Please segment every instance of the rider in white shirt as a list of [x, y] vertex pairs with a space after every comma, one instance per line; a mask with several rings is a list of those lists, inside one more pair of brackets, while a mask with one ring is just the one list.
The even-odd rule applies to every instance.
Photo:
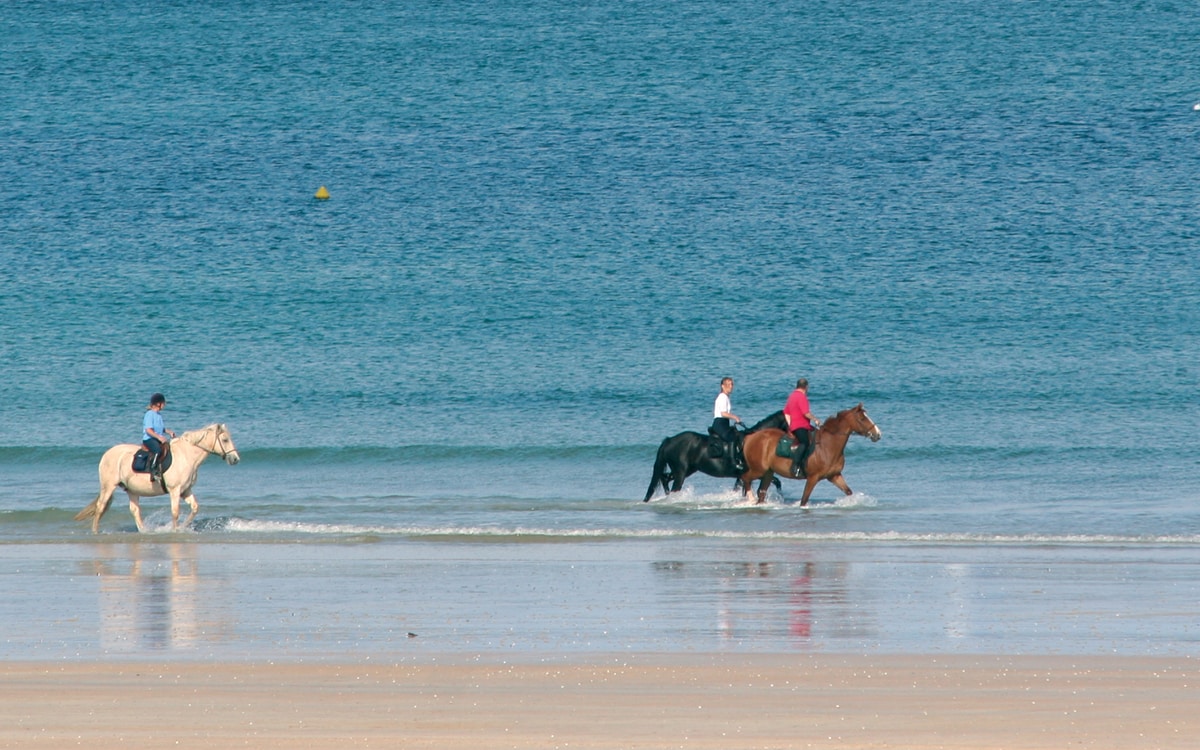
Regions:
[[734, 427], [735, 424], [742, 424], [742, 419], [732, 412], [730, 396], [734, 386], [733, 378], [726, 377], [721, 380], [721, 390], [715, 400], [713, 410], [714, 418], [709, 433], [723, 441], [727, 445], [724, 449], [726, 457], [735, 470], [743, 471], [745, 467], [740, 455], [740, 436]]
[[726, 377], [721, 380], [721, 390], [714, 401], [713, 422], [709, 431], [728, 442], [736, 439], [736, 432], [732, 424], [741, 424], [741, 419], [732, 412], [730, 396], [734, 386], [733, 378]]

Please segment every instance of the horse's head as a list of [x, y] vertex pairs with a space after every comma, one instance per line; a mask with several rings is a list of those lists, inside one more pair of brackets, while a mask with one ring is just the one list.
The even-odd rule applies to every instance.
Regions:
[[856, 406], [843, 413], [847, 418], [850, 431], [868, 438], [873, 442], [880, 440], [882, 436], [881, 430], [868, 416], [864, 406], [861, 402]]
[[240, 460], [240, 456], [235, 445], [228, 428], [224, 423], [215, 425], [215, 432], [214, 447], [211, 452], [220, 456], [225, 460], [228, 465], [236, 465]]

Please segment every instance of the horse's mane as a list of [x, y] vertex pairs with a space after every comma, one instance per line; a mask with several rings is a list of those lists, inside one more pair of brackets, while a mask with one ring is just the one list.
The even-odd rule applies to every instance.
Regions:
[[782, 410], [778, 410], [770, 415], [744, 430], [748, 433], [756, 432], [775, 424], [782, 425], [778, 428], [786, 430], [786, 421], [784, 418]]
[[859, 409], [863, 405], [861, 404], [856, 405], [856, 406], [841, 410], [834, 415], [825, 419], [822, 423], [820, 428], [815, 432], [819, 433], [832, 423], [840, 423], [846, 415]]
[[221, 423], [212, 423], [204, 427], [197, 429], [186, 431], [179, 436], [182, 439], [194, 444], [205, 434], [213, 430], [220, 429]]

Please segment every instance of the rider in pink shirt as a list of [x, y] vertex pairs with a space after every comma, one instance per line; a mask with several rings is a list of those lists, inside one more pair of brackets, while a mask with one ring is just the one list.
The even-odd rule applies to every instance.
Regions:
[[792, 473], [793, 477], [798, 477], [802, 475], [802, 461], [811, 440], [811, 434], [814, 429], [819, 426], [820, 422], [811, 412], [807, 395], [808, 381], [802, 378], [797, 381], [796, 388], [789, 396], [783, 411], [790, 431], [794, 437]]

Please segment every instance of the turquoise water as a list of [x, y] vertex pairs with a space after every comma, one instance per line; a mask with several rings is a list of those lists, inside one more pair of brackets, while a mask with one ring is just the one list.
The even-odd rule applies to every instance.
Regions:
[[[965, 4], [933, 0], [915, 3], [437, 3], [139, 4], [25, 3], [0, 17], [0, 357], [0, 546], [7, 561], [4, 655], [131, 652], [183, 643], [188, 654], [239, 655], [271, 643], [283, 653], [360, 652], [373, 640], [399, 652], [420, 648], [761, 648], [1195, 652], [1200, 551], [1200, 453], [1192, 434], [1200, 416], [1200, 303], [1198, 10], [1185, 4]], [[864, 401], [885, 439], [848, 445], [848, 498], [826, 483], [803, 510], [795, 482], [753, 509], [722, 480], [695, 477], [681, 495], [641, 504], [659, 440], [685, 429], [704, 430], [721, 376], [735, 377], [734, 410], [753, 422], [781, 407], [797, 376], [810, 378], [814, 410], [824, 416]], [[134, 441], [150, 392], [164, 391], [173, 430], [227, 422], [243, 456], [241, 465], [205, 464], [196, 489], [202, 508], [194, 527], [172, 536], [164, 499], [143, 501], [153, 533], [139, 539], [120, 495], [95, 538], [71, 518], [96, 492], [96, 461], [109, 444]], [[192, 620], [225, 622], [211, 637], [172, 640], [162, 605], [177, 580], [238, 594], [188, 599]], [[150, 602], [139, 627], [103, 637], [80, 626], [112, 609], [112, 586]], [[837, 583], [811, 626], [790, 626], [797, 578]], [[276, 587], [308, 618], [305, 639], [253, 602]], [[649, 610], [656, 628], [610, 628], [580, 615], [589, 603], [619, 620]], [[333, 611], [368, 629], [362, 640], [310, 635], [332, 627]], [[336, 573], [282, 586], [295, 559]], [[427, 588], [389, 600], [416, 558]], [[517, 624], [542, 598], [563, 610], [524, 630]], [[746, 604], [753, 627], [703, 627]], [[490, 625], [458, 628], [470, 607]], [[897, 612], [917, 625], [879, 628]]]

